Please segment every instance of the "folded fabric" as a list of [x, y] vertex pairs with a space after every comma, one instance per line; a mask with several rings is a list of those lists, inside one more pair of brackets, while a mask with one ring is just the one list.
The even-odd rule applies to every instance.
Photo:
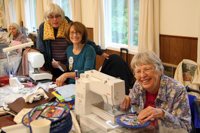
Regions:
[[21, 110], [14, 118], [14, 122], [16, 122], [18, 124], [22, 123], [22, 119], [24, 116], [26, 114], [31, 111], [32, 108], [25, 108]]
[[26, 104], [27, 102], [32, 103], [34, 101], [39, 101], [43, 96], [45, 99], [46, 100], [49, 98], [46, 94], [43, 89], [38, 89], [32, 93], [27, 93], [24, 97]]

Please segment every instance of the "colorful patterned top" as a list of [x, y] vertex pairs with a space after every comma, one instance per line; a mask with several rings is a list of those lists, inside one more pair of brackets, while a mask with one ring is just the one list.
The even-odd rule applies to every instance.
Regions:
[[[179, 128], [183, 128], [190, 132], [191, 128], [191, 115], [188, 97], [187, 92], [183, 84], [167, 76], [163, 75], [162, 74], [160, 82], [160, 86], [157, 97], [155, 101], [155, 104], [157, 108], [161, 108], [165, 113], [164, 117], [158, 119], [158, 124], [162, 126], [169, 127], [171, 127], [175, 129]], [[137, 105], [140, 109], [144, 109], [146, 100], [146, 90], [136, 81], [130, 94], [129, 95], [132, 100], [132, 104], [133, 104]]]

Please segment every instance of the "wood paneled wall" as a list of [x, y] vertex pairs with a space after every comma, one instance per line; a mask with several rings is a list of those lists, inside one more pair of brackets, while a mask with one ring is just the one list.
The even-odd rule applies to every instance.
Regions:
[[171, 64], [177, 65], [184, 59], [188, 59], [192, 60], [196, 62], [197, 60], [197, 38], [187, 37], [178, 36], [164, 35], [160, 35], [160, 57], [162, 61], [163, 62]]
[[88, 38], [93, 41], [94, 41], [93, 36], [93, 28], [89, 28], [87, 27], [88, 34]]

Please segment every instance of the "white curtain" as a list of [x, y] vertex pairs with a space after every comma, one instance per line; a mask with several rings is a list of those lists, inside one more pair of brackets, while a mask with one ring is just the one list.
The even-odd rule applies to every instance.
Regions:
[[5, 3], [5, 8], [6, 20], [7, 24], [6, 22], [7, 28], [9, 28], [9, 25], [12, 21], [11, 8], [11, 2], [8, 0], [4, 1]]
[[70, 1], [71, 5], [72, 15], [72, 19], [73, 21], [77, 21], [82, 22], [82, 12], [81, 14], [82, 10], [81, 5], [81, 0], [72, 0]]
[[[21, 26], [21, 22], [22, 20], [21, 19], [23, 15], [24, 17], [24, 14], [20, 13], [22, 12], [20, 11], [24, 9], [24, 5], [23, 7], [24, 3], [21, 4], [21, 2], [24, 2], [21, 0], [19, 1], [14, 1], [14, 6], [16, 19], [16, 23], [20, 26]], [[21, 7], [21, 5], [22, 5], [22, 6]], [[24, 13], [24, 12], [23, 11], [23, 13]]]
[[101, 46], [101, 49], [105, 49], [106, 48], [105, 43], [105, 30], [104, 26], [105, 28], [104, 21], [104, 7], [103, 0], [94, 0], [94, 41], [96, 44]]
[[7, 27], [6, 24], [6, 19], [4, 7], [3, 0], [0, 0], [0, 14], [1, 12], [0, 21], [0, 25], [2, 28], [6, 28]]
[[33, 27], [35, 27], [35, 25], [34, 21], [35, 23], [34, 19], [33, 6], [32, 5], [33, 1], [31, 0], [25, 0], [25, 4], [24, 2], [25, 7], [26, 8], [24, 8], [26, 12], [25, 11], [25, 15], [24, 15], [26, 19], [25, 18], [26, 21], [24, 23], [24, 27], [26, 27], [27, 28], [29, 33], [32, 32], [33, 32]]
[[37, 28], [38, 30], [40, 25], [43, 21], [44, 23], [44, 12], [45, 6], [50, 5], [48, 4], [53, 3], [53, 0], [36, 0], [36, 14], [37, 24]]
[[[14, 23], [17, 23], [20, 27], [21, 25], [22, 20], [25, 24], [25, 19], [24, 15], [25, 17], [24, 11], [25, 13], [24, 9], [25, 5], [24, 7], [24, 0], [18, 0], [20, 1], [13, 0], [15, 1], [11, 0], [7, 0], [3, 2], [5, 2], [5, 10], [6, 22], [7, 28], [9, 27], [10, 23], [16, 22]], [[11, 9], [14, 8], [14, 10]]]
[[138, 43], [138, 51], [140, 52], [146, 50], [151, 50], [155, 52], [158, 56], [160, 56], [159, 49], [159, 0], [140, 0], [139, 6], [140, 4], [139, 11], [139, 26]]
[[18, 21], [22, 22], [21, 21], [23, 22], [23, 26], [26, 27], [26, 22], [25, 9], [25, 0], [20, 0], [21, 2], [21, 7], [20, 5], [21, 14], [20, 12], [21, 16], [20, 19]]
[[36, 14], [37, 24], [37, 28], [38, 30], [40, 25], [43, 21], [44, 23], [44, 15], [43, 17], [44, 13], [43, 2], [42, 0], [36, 0]]

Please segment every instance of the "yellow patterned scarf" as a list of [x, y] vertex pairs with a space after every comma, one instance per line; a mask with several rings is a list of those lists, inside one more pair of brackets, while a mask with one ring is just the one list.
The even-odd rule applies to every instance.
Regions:
[[[44, 25], [44, 29], [43, 40], [55, 40], [54, 32], [54, 28], [51, 26], [49, 22], [45, 22]], [[61, 22], [60, 27], [59, 25], [57, 36], [55, 37], [60, 38], [66, 38], [65, 35], [65, 30], [68, 24], [68, 21], [65, 19], [64, 18]]]

